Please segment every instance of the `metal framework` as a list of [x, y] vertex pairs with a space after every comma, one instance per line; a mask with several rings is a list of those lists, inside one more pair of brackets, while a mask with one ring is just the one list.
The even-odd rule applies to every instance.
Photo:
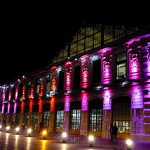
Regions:
[[124, 38], [137, 32], [138, 31], [137, 28], [126, 28], [123, 26], [109, 26], [103, 25], [99, 24], [101, 25], [89, 26], [87, 26], [80, 29], [75, 35], [69, 43], [59, 52], [58, 56], [53, 59], [52, 64], [60, 62], [64, 60], [66, 60], [71, 57], [76, 57], [77, 55], [85, 53], [91, 50], [97, 49], [98, 48], [107, 44], [118, 40], [122, 38]]

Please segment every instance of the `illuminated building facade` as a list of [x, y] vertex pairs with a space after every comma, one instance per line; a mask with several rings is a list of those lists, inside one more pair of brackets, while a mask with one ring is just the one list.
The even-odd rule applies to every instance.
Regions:
[[118, 138], [124, 138], [132, 136], [136, 138], [144, 138], [145, 135], [150, 135], [150, 38], [149, 27], [145, 30], [139, 31], [130, 28], [96, 25], [98, 26], [87, 26], [82, 28], [65, 47], [53, 61], [50, 66], [46, 69], [23, 77], [14, 82], [3, 85], [0, 86], [0, 111], [1, 123], [21, 125], [23, 121], [26, 126], [31, 126], [38, 131], [40, 121], [43, 121], [45, 127], [47, 127], [49, 132], [59, 132], [66, 131], [71, 134], [86, 135], [90, 133], [105, 138], [109, 138], [109, 130], [111, 122], [116, 124], [118, 127]]

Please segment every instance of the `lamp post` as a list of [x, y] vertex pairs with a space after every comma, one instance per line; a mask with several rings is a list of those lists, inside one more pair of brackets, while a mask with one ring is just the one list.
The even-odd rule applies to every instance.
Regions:
[[93, 147], [95, 139], [93, 135], [89, 135], [88, 137], [88, 141], [89, 147]]
[[132, 147], [133, 141], [129, 139], [127, 141], [126, 139], [127, 150], [131, 150], [131, 145]]
[[64, 132], [62, 134], [62, 142], [67, 142], [67, 134], [68, 133]]

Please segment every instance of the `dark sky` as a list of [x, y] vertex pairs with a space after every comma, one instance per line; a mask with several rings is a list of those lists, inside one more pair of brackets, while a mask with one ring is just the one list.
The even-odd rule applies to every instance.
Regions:
[[[83, 19], [86, 20], [86, 23], [105, 23], [100, 21], [97, 17], [95, 18], [85, 15], [71, 15], [71, 17], [69, 13], [64, 14], [62, 13], [52, 14], [48, 12], [39, 13], [34, 11], [30, 12], [25, 11], [13, 12], [6, 14], [5, 13], [5, 17], [1, 24], [2, 25], [1, 32], [1, 48], [0, 53], [1, 51], [0, 58], [0, 84], [3, 84], [14, 79], [16, 79], [33, 71], [41, 69], [48, 65], [52, 60], [58, 53], [67, 43], [80, 28], [82, 25]], [[134, 23], [130, 25], [135, 25], [135, 23]], [[139, 25], [144, 26], [145, 24]]]

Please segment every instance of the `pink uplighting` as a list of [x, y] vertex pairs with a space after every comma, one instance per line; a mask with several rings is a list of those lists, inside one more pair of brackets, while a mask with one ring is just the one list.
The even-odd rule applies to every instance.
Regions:
[[16, 113], [17, 107], [17, 102], [15, 102], [14, 105], [14, 113]]
[[88, 93], [84, 92], [86, 93], [84, 93], [81, 95], [82, 103], [82, 111], [87, 111], [88, 109]]
[[132, 79], [138, 79], [140, 76], [141, 70], [140, 63], [141, 65], [140, 56], [140, 51], [137, 50], [137, 52], [133, 52], [132, 49], [129, 49], [128, 52], [128, 60], [129, 66], [128, 64], [129, 68], [129, 78]]
[[10, 103], [8, 101], [7, 112], [8, 113], [10, 113]]
[[11, 91], [9, 91], [8, 100], [9, 102], [11, 99]]
[[141, 86], [140, 85], [136, 85], [132, 87], [130, 91], [132, 96], [131, 99], [132, 103], [131, 107], [135, 109], [142, 108], [143, 108], [143, 91]]
[[71, 91], [71, 87], [72, 75], [72, 64], [69, 60], [67, 63], [66, 61], [65, 68], [65, 90], [69, 91], [70, 89]]
[[82, 88], [87, 88], [89, 84], [89, 72], [87, 67], [83, 67], [82, 70]]
[[18, 98], [18, 87], [16, 87], [15, 94], [15, 100], [19, 99]]
[[111, 90], [105, 90], [103, 93], [103, 99], [104, 97], [103, 105], [103, 109], [106, 110], [111, 110], [111, 98], [110, 100], [111, 96]]
[[2, 104], [2, 114], [4, 114], [4, 112], [5, 104]]
[[70, 111], [70, 96], [68, 95], [66, 96], [65, 97], [65, 112]]

